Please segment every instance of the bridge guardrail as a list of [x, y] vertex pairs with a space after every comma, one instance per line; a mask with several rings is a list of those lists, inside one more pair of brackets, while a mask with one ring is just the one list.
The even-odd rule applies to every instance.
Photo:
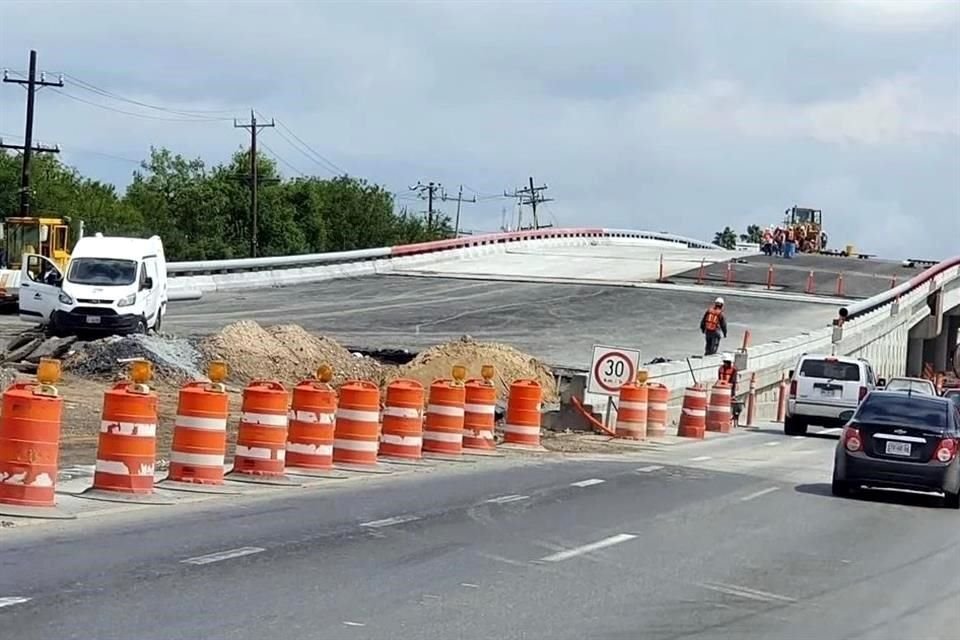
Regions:
[[416, 255], [488, 245], [494, 245], [524, 241], [572, 238], [626, 238], [662, 241], [694, 248], [709, 249], [721, 248], [695, 239], [668, 233], [595, 228], [551, 228], [545, 229], [475, 235], [467, 237], [406, 245], [359, 250], [293, 256], [177, 262], [167, 263], [167, 273], [173, 276], [186, 276], [198, 274], [229, 273], [287, 269], [365, 261], [378, 259]]

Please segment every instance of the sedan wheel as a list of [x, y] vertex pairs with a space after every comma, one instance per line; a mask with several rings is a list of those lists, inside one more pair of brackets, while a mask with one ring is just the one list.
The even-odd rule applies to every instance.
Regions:
[[960, 509], [960, 493], [951, 493], [947, 492], [944, 496], [944, 506], [951, 509]]

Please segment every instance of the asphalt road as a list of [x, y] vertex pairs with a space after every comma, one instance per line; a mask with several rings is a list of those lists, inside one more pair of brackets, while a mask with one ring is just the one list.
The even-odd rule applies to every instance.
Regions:
[[[415, 351], [468, 334], [477, 339], [504, 342], [534, 355], [551, 364], [585, 368], [589, 365], [593, 343], [640, 348], [645, 360], [660, 357], [678, 359], [703, 352], [700, 317], [716, 294], [589, 285], [499, 282], [394, 276], [334, 280], [296, 287], [207, 294], [198, 302], [171, 303], [165, 327], [179, 334], [208, 334], [237, 319], [253, 319], [263, 324], [296, 323], [353, 347], [372, 349], [400, 348]], [[751, 329], [754, 344], [790, 336], [828, 324], [838, 311], [833, 306], [739, 297], [728, 300], [727, 313], [730, 332], [729, 348], [739, 347], [744, 330]]]
[[939, 508], [935, 499], [876, 493], [855, 501], [830, 497], [827, 484], [834, 438], [793, 439], [771, 431], [672, 446], [631, 459], [525, 462], [512, 458], [329, 489], [316, 489], [208, 504], [159, 507], [101, 521], [0, 531], [0, 636], [22, 640], [60, 638], [111, 640], [233, 639], [237, 640], [368, 639], [556, 640], [803, 639], [926, 640], [956, 638], [960, 623], [960, 535], [960, 513]]
[[[773, 267], [773, 286], [775, 290], [794, 293], [806, 293], [809, 276], [813, 273], [813, 293], [822, 296], [837, 296], [838, 279], [842, 273], [842, 292], [847, 298], [867, 298], [885, 291], [895, 284], [901, 284], [923, 271], [923, 267], [906, 268], [898, 261], [874, 259], [863, 259], [818, 255], [798, 255], [791, 259], [776, 257], [756, 256], [743, 259], [733, 265], [732, 278], [736, 286], [747, 288], [766, 288], [769, 268]], [[703, 282], [716, 285], [726, 282], [727, 262], [704, 266]], [[700, 279], [699, 268], [672, 276], [670, 280], [680, 283], [688, 283]]]

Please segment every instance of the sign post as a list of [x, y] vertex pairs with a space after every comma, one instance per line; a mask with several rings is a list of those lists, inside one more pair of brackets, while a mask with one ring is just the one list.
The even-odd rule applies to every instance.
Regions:
[[640, 358], [640, 351], [599, 345], [594, 345], [593, 354], [587, 389], [588, 393], [607, 396], [604, 426], [609, 426], [610, 418], [611, 398], [619, 395], [620, 388], [636, 379]]

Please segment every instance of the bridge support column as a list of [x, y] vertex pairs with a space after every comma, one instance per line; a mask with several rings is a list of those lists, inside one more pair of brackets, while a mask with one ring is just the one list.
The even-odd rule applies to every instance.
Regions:
[[945, 322], [940, 334], [932, 340], [933, 344], [933, 348], [932, 361], [935, 372], [941, 372], [947, 369], [949, 353], [948, 342], [948, 336], [949, 332]]
[[924, 346], [925, 340], [921, 338], [911, 338], [908, 340], [907, 353], [907, 360], [906, 375], [912, 377], [917, 377], [921, 375], [923, 366]]

